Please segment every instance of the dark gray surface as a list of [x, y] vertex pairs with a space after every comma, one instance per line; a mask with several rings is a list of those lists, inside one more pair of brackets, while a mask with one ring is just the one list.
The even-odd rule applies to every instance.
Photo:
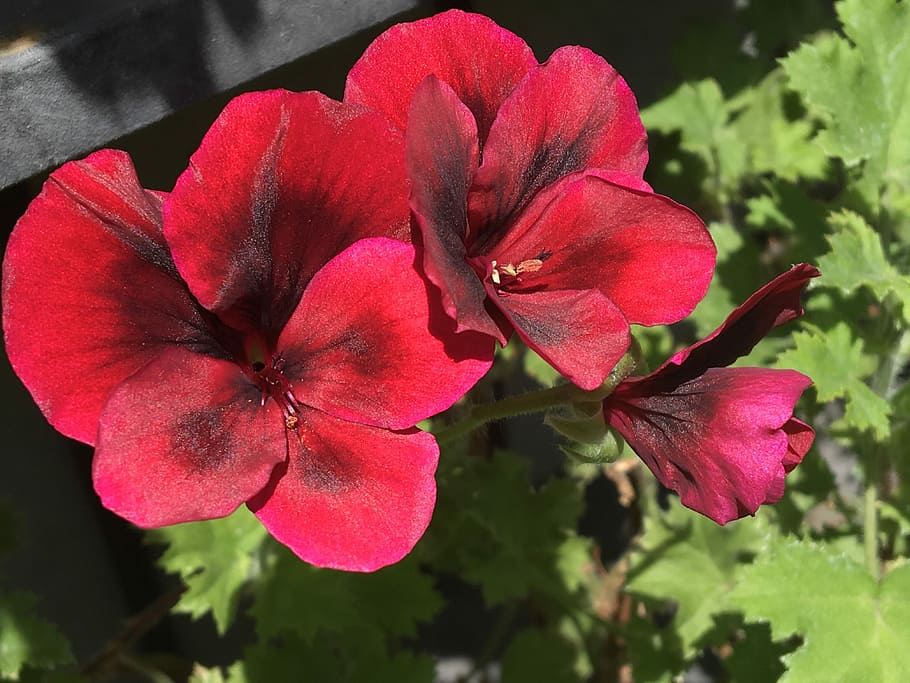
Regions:
[[32, 17], [11, 1], [0, 14], [0, 144], [0, 188], [6, 187], [165, 117], [195, 101], [237, 85], [417, 5], [417, 0], [148, 0], [128, 3], [81, 0], [73, 4], [33, 1], [24, 5]]

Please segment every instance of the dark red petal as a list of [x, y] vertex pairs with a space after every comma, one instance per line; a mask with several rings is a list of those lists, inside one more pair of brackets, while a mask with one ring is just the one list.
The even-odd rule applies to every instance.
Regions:
[[319, 566], [354, 571], [372, 571], [398, 561], [411, 550], [428, 526], [435, 503], [436, 488], [434, 476], [438, 458], [438, 449], [432, 436], [414, 429], [402, 433], [346, 422], [317, 411], [304, 409], [291, 449], [286, 472], [274, 481], [274, 486], [249, 502], [250, 507], [275, 538], [289, 547], [304, 561]]
[[808, 452], [814, 440], [815, 434], [811, 426], [796, 418], [792, 418], [782, 428], [787, 435], [788, 439], [788, 452], [787, 456], [784, 460], [784, 465], [785, 469], [788, 473], [794, 469]]
[[601, 168], [641, 177], [647, 162], [647, 139], [634, 96], [625, 82], [607, 62], [589, 50], [579, 47], [565, 47], [555, 51], [547, 62], [531, 72], [503, 104], [483, 148], [483, 161], [470, 196], [471, 224], [494, 230], [513, 219], [531, 200], [538, 191], [569, 173], [590, 168]]
[[403, 140], [381, 116], [350, 104], [339, 103], [320, 94], [274, 91], [244, 94], [231, 101], [213, 125], [164, 206], [164, 231], [181, 274], [201, 303], [237, 329], [262, 331], [272, 343], [295, 307], [308, 280], [327, 261], [359, 238], [379, 235], [408, 240], [410, 232]]
[[106, 507], [139, 526], [152, 527], [225, 516], [266, 486], [276, 465], [286, 459], [287, 449], [283, 417], [273, 401], [261, 406], [260, 393], [235, 363], [206, 357], [181, 349], [171, 349], [120, 385], [112, 394], [102, 413], [93, 470], [94, 487]]
[[800, 298], [802, 291], [810, 279], [822, 275], [814, 266], [803, 263], [778, 276], [752, 295], [729, 315], [723, 324], [704, 339], [674, 355], [656, 373], [676, 373], [673, 366], [684, 366], [685, 376], [692, 376], [709, 367], [723, 367], [748, 354], [756, 344], [774, 328], [799, 317], [803, 314]]
[[[650, 377], [624, 382], [603, 402], [608, 423], [617, 429], [663, 485], [679, 493], [682, 503], [721, 524], [755, 512], [761, 504], [778, 499], [783, 492], [784, 475], [792, 468], [791, 434], [794, 430], [792, 415], [794, 404], [812, 381], [796, 371], [753, 368], [710, 368], [702, 375], [674, 387], [666, 386]], [[803, 431], [793, 443], [801, 450], [812, 443]]]
[[503, 293], [498, 296], [499, 306], [512, 323], [519, 336], [536, 352], [562, 374], [583, 389], [592, 390], [600, 385], [628, 348], [630, 337], [629, 326], [621, 311], [608, 299], [595, 290], [580, 291], [539, 291], [531, 293]]
[[279, 339], [278, 351], [285, 360], [284, 374], [293, 382], [295, 395], [299, 401], [341, 418], [383, 427], [406, 428], [443, 410], [462, 397], [488, 369], [492, 361], [494, 342], [487, 336], [469, 332], [453, 335], [451, 322], [414, 267], [414, 247], [381, 237], [357, 242], [325, 266], [311, 281], [298, 307]]
[[427, 76], [432, 74], [451, 86], [460, 100], [465, 103], [474, 115], [480, 132], [480, 139], [484, 140], [501, 104], [528, 71], [537, 65], [533, 53], [521, 38], [502, 28], [485, 16], [453, 10], [415, 22], [395, 25], [379, 36], [368, 48], [348, 74], [344, 100], [365, 105], [381, 112], [403, 131], [407, 123], [410, 99], [417, 86]]
[[478, 163], [478, 146], [476, 125], [470, 112], [457, 98], [450, 87], [430, 75], [419, 85], [414, 94], [406, 137], [406, 153], [408, 172], [411, 183], [411, 207], [423, 252], [423, 269], [427, 276], [440, 290], [445, 311], [456, 321], [458, 331], [475, 330], [503, 340], [498, 328], [485, 309], [486, 292], [480, 279], [466, 260], [467, 218], [467, 191]]
[[[568, 177], [542, 191], [488, 256], [501, 264], [517, 264], [543, 256], [542, 268], [522, 276], [522, 289], [597, 289], [611, 299], [621, 310], [629, 322], [650, 325], [676, 322], [690, 313], [707, 291], [715, 263], [715, 246], [705, 226], [693, 212], [665, 197], [608, 182], [599, 174], [579, 173]], [[628, 176], [607, 176], [628, 183]]]
[[168, 346], [178, 344], [215, 353], [200, 310], [178, 276], [161, 233], [160, 197], [141, 188], [129, 157], [121, 151], [102, 150], [81, 161], [68, 163], [53, 173], [11, 234], [3, 265], [3, 322], [7, 352], [14, 368], [50, 422], [64, 434], [90, 444], [95, 442], [99, 414], [111, 390]]

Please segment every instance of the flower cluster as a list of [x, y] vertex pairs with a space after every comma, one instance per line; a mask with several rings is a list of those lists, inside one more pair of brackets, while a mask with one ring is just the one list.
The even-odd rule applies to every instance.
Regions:
[[[481, 16], [454, 11], [387, 30], [350, 70], [343, 103], [317, 93], [265, 92], [240, 95], [220, 114], [170, 193], [144, 190], [126, 154], [106, 149], [54, 172], [12, 233], [3, 264], [3, 323], [8, 357], [50, 423], [64, 434], [94, 446], [93, 481], [103, 505], [139, 526], [151, 527], [225, 516], [245, 502], [274, 536], [307, 563], [366, 572], [396, 561], [409, 552], [429, 523], [435, 500], [436, 441], [415, 426], [463, 397], [492, 364], [494, 345], [516, 335], [582, 390], [598, 389], [630, 346], [630, 324], [667, 325], [687, 316], [706, 292], [714, 267], [715, 247], [702, 221], [692, 211], [653, 191], [642, 177], [647, 161], [646, 137], [631, 89], [606, 61], [582, 47], [562, 47], [541, 65], [521, 39]], [[816, 270], [801, 265], [760, 290], [707, 339], [677, 354], [651, 376], [626, 378], [604, 402], [604, 414], [666, 486], [678, 490], [684, 503], [723, 524], [781, 496], [785, 476], [812, 443], [812, 430], [791, 414], [809, 379], [792, 371], [725, 368], [773, 327], [800, 314], [799, 292]]]

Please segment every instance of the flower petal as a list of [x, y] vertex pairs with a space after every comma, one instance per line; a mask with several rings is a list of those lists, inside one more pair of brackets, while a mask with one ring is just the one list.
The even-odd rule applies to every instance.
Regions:
[[273, 486], [249, 502], [250, 507], [275, 538], [289, 547], [304, 561], [318, 566], [355, 571], [372, 571], [398, 561], [411, 550], [428, 526], [435, 503], [436, 488], [434, 474], [438, 459], [438, 449], [432, 436], [414, 429], [402, 433], [346, 422], [315, 410], [304, 409], [297, 430], [298, 439], [292, 440], [286, 473], [273, 479]]
[[777, 500], [782, 493], [785, 474], [794, 466], [793, 453], [806, 451], [811, 443], [811, 434], [795, 426], [792, 416], [793, 408], [800, 395], [812, 382], [809, 378], [795, 371], [754, 368], [711, 368], [698, 377], [674, 386], [654, 376], [623, 382], [604, 402], [606, 420], [621, 434], [663, 485], [679, 493], [682, 503], [721, 524], [755, 512], [761, 504]]
[[813, 266], [803, 263], [778, 276], [753, 294], [730, 314], [723, 324], [702, 340], [672, 356], [657, 372], [670, 372], [673, 366], [684, 366], [686, 376], [692, 376], [709, 367], [723, 367], [748, 354], [757, 343], [772, 329], [801, 316], [803, 311], [800, 301], [801, 294], [809, 280], [822, 274]]
[[477, 274], [466, 261], [467, 215], [467, 192], [478, 163], [478, 147], [476, 125], [470, 112], [458, 99], [450, 87], [433, 76], [428, 76], [417, 88], [414, 94], [406, 137], [406, 153], [408, 172], [411, 183], [411, 207], [423, 252], [423, 268], [429, 280], [439, 287], [446, 313], [457, 322], [457, 331], [476, 330], [504, 341], [501, 332], [485, 308], [486, 292]]
[[570, 173], [588, 168], [601, 168], [640, 177], [647, 163], [647, 139], [634, 96], [626, 83], [606, 61], [589, 50], [579, 47], [566, 47], [556, 50], [547, 62], [531, 72], [502, 105], [483, 150], [483, 160], [470, 196], [471, 225], [495, 229], [511, 221], [541, 189]]
[[593, 390], [599, 386], [627, 350], [630, 340], [629, 325], [622, 313], [610, 300], [595, 290], [564, 291], [540, 291], [529, 293], [501, 293], [497, 299], [502, 310], [513, 324], [517, 333], [530, 347], [562, 374], [584, 390]]
[[522, 275], [522, 289], [597, 289], [611, 299], [622, 311], [629, 322], [650, 325], [676, 322], [690, 313], [706, 292], [713, 272], [716, 251], [710, 235], [702, 222], [693, 212], [665, 197], [613, 183], [601, 176], [628, 182], [628, 177], [609, 174], [579, 173], [568, 177], [542, 191], [488, 256], [502, 264], [516, 264], [545, 255], [541, 269]]
[[11, 234], [3, 265], [3, 322], [7, 352], [14, 368], [52, 425], [68, 436], [93, 445], [102, 408], [112, 389], [170, 345], [177, 344], [216, 355], [220, 353], [210, 336], [202, 312], [176, 272], [160, 229], [161, 197], [141, 189], [128, 154], [105, 149], [81, 161], [68, 163], [53, 173]]
[[169, 350], [116, 388], [101, 415], [98, 444], [93, 464], [93, 481], [104, 506], [141, 527], [151, 527], [226, 516], [268, 484], [274, 467], [286, 459], [287, 443], [282, 415], [273, 401], [262, 405], [259, 392], [235, 363], [206, 357], [181, 349]]
[[453, 88], [457, 96], [474, 115], [483, 142], [501, 104], [528, 71], [538, 65], [532, 51], [521, 38], [502, 28], [485, 16], [452, 10], [419, 21], [394, 25], [374, 40], [348, 74], [344, 98], [345, 102], [357, 102], [382, 113], [403, 131], [406, 127], [410, 100], [417, 86], [427, 75], [434, 74]]
[[494, 344], [490, 337], [472, 332], [453, 334], [451, 321], [414, 267], [415, 251], [412, 246], [381, 237], [358, 241], [326, 265], [311, 281], [298, 307], [281, 336], [277, 347], [285, 362], [284, 373], [293, 382], [295, 396], [301, 402], [341, 418], [382, 427], [406, 428], [449, 407], [483, 376], [491, 364]]
[[340, 103], [313, 92], [269, 91], [242, 95], [231, 101], [210, 129], [164, 206], [164, 230], [179, 270], [200, 302], [238, 330], [261, 330], [272, 343], [292, 313], [307, 282], [318, 269], [337, 253], [362, 237], [381, 235], [408, 240], [410, 232], [403, 141], [384, 118], [354, 105]]

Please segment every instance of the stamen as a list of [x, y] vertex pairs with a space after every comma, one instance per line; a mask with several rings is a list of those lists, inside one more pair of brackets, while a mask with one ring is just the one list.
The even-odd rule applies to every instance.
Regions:
[[536, 258], [525, 260], [516, 265], [511, 264], [511, 263], [499, 266], [496, 260], [491, 260], [491, 279], [495, 285], [501, 285], [503, 277], [507, 277], [515, 279], [520, 283], [522, 274], [535, 272], [540, 270], [543, 266], [544, 260], [550, 256], [548, 252], [543, 252]]

